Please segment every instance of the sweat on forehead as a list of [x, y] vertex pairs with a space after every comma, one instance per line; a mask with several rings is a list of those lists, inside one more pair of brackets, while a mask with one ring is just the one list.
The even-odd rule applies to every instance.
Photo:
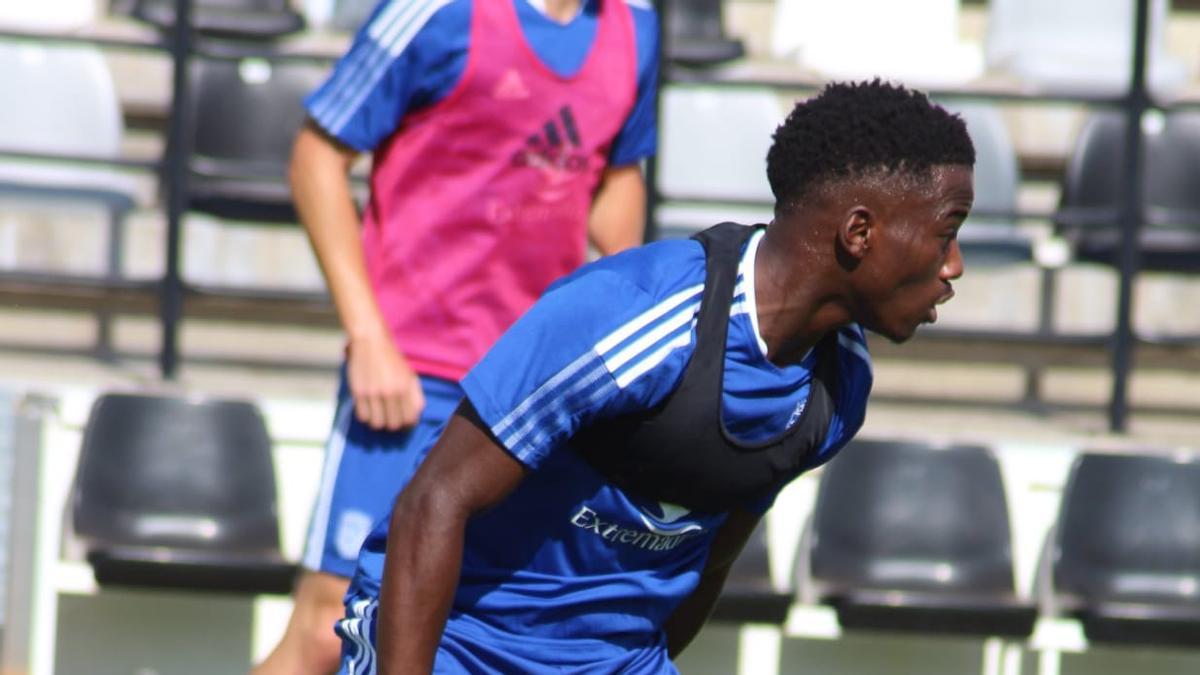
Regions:
[[768, 177], [779, 207], [785, 208], [801, 199], [809, 189], [821, 183], [849, 178], [867, 179], [876, 174], [911, 174], [915, 177], [928, 176], [931, 168], [940, 165], [974, 166], [974, 148], [962, 119], [930, 101], [924, 94], [878, 80], [869, 82], [828, 84], [815, 98], [799, 102], [785, 121], [776, 131], [767, 158]]

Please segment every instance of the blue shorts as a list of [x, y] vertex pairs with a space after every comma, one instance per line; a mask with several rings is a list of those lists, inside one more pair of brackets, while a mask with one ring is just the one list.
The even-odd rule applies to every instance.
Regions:
[[334, 424], [327, 445], [320, 486], [313, 513], [302, 563], [305, 568], [348, 578], [353, 576], [361, 544], [377, 521], [390, 516], [395, 497], [412, 477], [421, 461], [437, 439], [462, 398], [462, 390], [456, 382], [425, 376], [420, 378], [425, 398], [425, 407], [417, 426], [401, 431], [372, 430], [356, 418], [343, 369]]

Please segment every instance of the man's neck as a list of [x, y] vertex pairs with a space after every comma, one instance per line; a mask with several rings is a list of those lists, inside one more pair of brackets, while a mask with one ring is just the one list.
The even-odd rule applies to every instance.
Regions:
[[569, 23], [578, 13], [583, 0], [543, 0], [544, 10], [546, 16], [560, 23]]
[[799, 361], [825, 334], [850, 322], [850, 314], [826, 271], [821, 268], [819, 257], [811, 254], [804, 261], [786, 253], [798, 247], [769, 241], [773, 235], [782, 235], [769, 229], [766, 236], [761, 240], [755, 262], [756, 309], [760, 333], [768, 348], [767, 358], [778, 365]]

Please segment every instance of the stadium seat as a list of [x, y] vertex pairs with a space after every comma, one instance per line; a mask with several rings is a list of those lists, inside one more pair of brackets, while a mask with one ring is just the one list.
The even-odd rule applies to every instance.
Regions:
[[[983, 57], [979, 47], [959, 41], [959, 0], [921, 0], [917, 2], [896, 2], [892, 0], [775, 0], [771, 51], [776, 58], [794, 60], [825, 78], [837, 80], [858, 80], [879, 77], [898, 80], [921, 87], [960, 85], [983, 74]], [[911, 34], [919, 34], [921, 39], [912, 39]]]
[[259, 410], [249, 402], [225, 400], [204, 401], [138, 394], [108, 393], [94, 402], [85, 431], [71, 501], [74, 534], [83, 542], [98, 583], [108, 585], [251, 593], [289, 593], [296, 567], [281, 557], [271, 441]]
[[[1142, 269], [1171, 272], [1200, 272], [1200, 192], [1195, 189], [1194, 177], [1200, 172], [1200, 112], [1179, 111], [1166, 114], [1150, 113], [1143, 121], [1144, 151], [1145, 220], [1139, 236]], [[1118, 265], [1121, 235], [1116, 223], [1124, 162], [1125, 119], [1119, 112], [1094, 113], [1083, 129], [1067, 166], [1059, 209], [1055, 218], [1057, 227], [1072, 244], [1076, 259], [1109, 265]]]
[[959, 236], [960, 245], [969, 267], [976, 264], [991, 265], [1031, 261], [1033, 248], [1032, 239], [1018, 228], [1012, 216], [1017, 210], [1017, 194], [1020, 181], [1016, 151], [1000, 111], [994, 106], [975, 103], [945, 103], [947, 108], [963, 117], [976, 150], [974, 215], [969, 218]]
[[[124, 125], [113, 77], [100, 51], [90, 46], [66, 46], [7, 41], [0, 44], [0, 79], [9, 91], [20, 92], [20, 96], [10, 96], [0, 108], [0, 149], [28, 153], [48, 153], [114, 160], [120, 156]], [[124, 219], [134, 206], [135, 187], [129, 176], [104, 166], [0, 158], [0, 195], [49, 207], [65, 202], [94, 206], [107, 216], [109, 226], [108, 274], [119, 274], [121, 229]]]
[[1008, 511], [998, 463], [989, 449], [977, 446], [935, 447], [919, 443], [855, 441], [825, 468], [820, 483], [809, 537], [808, 571], [817, 600], [833, 607], [844, 630], [883, 630], [945, 634], [1024, 637], [1030, 635], [1036, 616], [1036, 605], [1018, 598], [1015, 592]]
[[[1025, 81], [1060, 91], [1080, 91], [1096, 93], [1115, 93], [1128, 88], [1131, 76], [1135, 2], [1127, 0], [988, 0], [987, 67], [1009, 72]], [[1163, 38], [1168, 9], [1168, 0], [1151, 0], [1148, 42], [1148, 85], [1158, 93], [1164, 93], [1186, 84], [1187, 72], [1183, 64], [1167, 57]]]
[[[193, 0], [192, 13], [192, 27], [197, 34], [207, 37], [252, 40], [269, 40], [297, 33], [305, 28], [304, 16], [292, 8], [288, 0]], [[169, 30], [174, 26], [176, 5], [176, 0], [134, 0], [129, 8], [130, 16], [163, 30]]]
[[792, 593], [777, 591], [773, 586], [770, 573], [765, 518], [754, 531], [732, 568], [710, 618], [714, 621], [736, 623], [771, 623], [780, 624], [785, 621], [792, 601]]
[[1084, 453], [1076, 460], [1063, 497], [1058, 524], [1049, 537], [1053, 544], [1053, 589], [1039, 582], [1040, 593], [1050, 594], [1055, 610], [1079, 619], [1088, 640], [1095, 642], [1169, 645], [1193, 647], [1200, 643], [1200, 463], [1192, 456], [1177, 458], [1147, 455], [1119, 455]]
[[688, 66], [700, 67], [716, 65], [739, 58], [745, 54], [741, 40], [731, 39], [726, 35], [723, 24], [721, 0], [666, 0], [666, 27], [664, 41], [665, 56], [668, 61]]
[[347, 32], [355, 32], [366, 22], [377, 3], [373, 0], [336, 0], [333, 10], [331, 24], [334, 29]]
[[[774, 197], [766, 177], [766, 157], [775, 130], [785, 117], [775, 91], [763, 88], [721, 88], [698, 86], [672, 86], [662, 90], [662, 117], [657, 186], [664, 203], [657, 209], [656, 218], [662, 237], [684, 236], [719, 222], [730, 220], [751, 224], [771, 220]], [[706, 202], [688, 206], [677, 202]]]
[[36, 2], [14, 2], [0, 3], [0, 27], [7, 29], [29, 30], [50, 32], [78, 30], [92, 23], [96, 16], [96, 8], [94, 0], [40, 0]]
[[189, 181], [189, 209], [232, 220], [293, 223], [297, 220], [286, 175], [293, 141], [306, 116], [301, 99], [321, 82], [326, 70], [324, 66], [295, 62], [270, 62], [261, 59], [201, 60], [196, 62], [193, 81], [194, 129], [192, 171]]

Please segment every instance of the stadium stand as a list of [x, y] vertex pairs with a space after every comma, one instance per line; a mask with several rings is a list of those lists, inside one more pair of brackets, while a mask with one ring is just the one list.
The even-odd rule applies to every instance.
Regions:
[[1008, 507], [997, 459], [983, 446], [938, 447], [916, 442], [855, 441], [824, 469], [812, 517], [811, 550], [797, 555], [809, 557], [809, 579], [797, 583], [812, 583], [821, 602], [835, 607], [842, 629], [908, 631], [989, 636], [1028, 636], [1032, 631], [1037, 606], [1015, 595]]
[[281, 556], [271, 440], [257, 406], [242, 400], [194, 400], [142, 394], [106, 393], [94, 402], [85, 430], [71, 502], [73, 533], [86, 545], [88, 559], [100, 584], [249, 593], [289, 593], [296, 567]]
[[1146, 453], [1137, 455], [1083, 453], [1076, 461], [1063, 498], [1058, 525], [1048, 541], [1047, 550], [1053, 554], [1053, 586], [1043, 583], [1040, 591], [1049, 601], [1050, 611], [1079, 618], [1088, 641], [1195, 647], [1200, 639], [1200, 463], [1190, 454], [1174, 457]]

